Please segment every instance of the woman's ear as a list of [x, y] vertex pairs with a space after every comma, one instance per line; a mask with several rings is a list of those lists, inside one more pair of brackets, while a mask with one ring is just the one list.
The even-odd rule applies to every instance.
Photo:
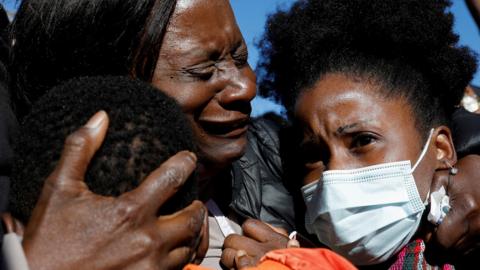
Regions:
[[454, 146], [452, 138], [452, 134], [449, 128], [445, 126], [440, 126], [435, 129], [433, 137], [434, 141], [436, 154], [437, 164], [436, 169], [448, 169], [452, 166], [456, 164], [457, 160], [456, 152]]

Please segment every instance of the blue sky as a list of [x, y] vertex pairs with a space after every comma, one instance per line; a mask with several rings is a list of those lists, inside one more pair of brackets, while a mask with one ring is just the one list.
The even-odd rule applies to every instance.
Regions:
[[[290, 5], [296, 0], [230, 0], [236, 16], [238, 23], [247, 43], [249, 50], [249, 61], [252, 67], [255, 67], [259, 56], [254, 42], [259, 39], [263, 32], [265, 22], [267, 15], [275, 11], [278, 6], [284, 8]], [[455, 30], [460, 36], [460, 43], [469, 47], [480, 55], [480, 33], [471, 17], [465, 4], [464, 0], [452, 0], [453, 4], [452, 11], [455, 17]], [[253, 103], [253, 114], [258, 115], [268, 111], [274, 111], [278, 112], [282, 109], [280, 106], [261, 98], [256, 98]], [[2, 0], [7, 10], [15, 10], [15, 4], [16, 0]], [[480, 70], [474, 78], [473, 83], [480, 86]]]

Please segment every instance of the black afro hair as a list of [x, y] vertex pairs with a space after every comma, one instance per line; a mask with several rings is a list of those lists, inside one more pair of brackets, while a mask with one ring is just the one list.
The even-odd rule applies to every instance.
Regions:
[[54, 0], [22, 0], [14, 19], [10, 32], [15, 42], [12, 49], [10, 64], [12, 97], [15, 101], [15, 109], [19, 118], [30, 112], [30, 106], [51, 88], [65, 81], [76, 77], [113, 75], [120, 76], [131, 76], [146, 81], [151, 81], [166, 28], [176, 5], [176, 0]]
[[259, 62], [257, 71], [261, 94], [275, 98], [284, 105], [291, 117], [297, 97], [301, 92], [311, 87], [327, 73], [339, 72], [374, 79], [384, 87], [387, 96], [404, 97], [411, 106], [421, 132], [427, 130], [433, 125], [440, 122], [447, 123], [455, 107], [460, 101], [466, 86], [472, 78], [476, 68], [476, 60], [472, 52], [467, 48], [458, 46], [458, 37], [452, 30], [454, 17], [447, 11], [451, 3], [447, 0], [298, 0], [289, 10], [279, 10], [268, 19], [264, 36], [258, 45], [263, 57]]
[[[46, 177], [51, 173], [60, 157], [64, 140], [71, 133], [87, 122], [90, 117], [100, 110], [106, 111], [111, 120], [105, 141], [90, 163], [86, 176], [86, 183], [93, 192], [107, 196], [117, 196], [138, 186], [146, 176], [171, 156], [182, 150], [195, 151], [192, 133], [188, 123], [178, 104], [159, 90], [146, 83], [124, 77], [85, 77], [71, 80], [50, 90], [34, 105], [30, 114], [26, 116], [22, 124], [21, 132], [14, 149], [16, 154], [12, 176], [10, 209], [15, 216], [24, 222], [27, 222], [37, 201]], [[196, 198], [196, 182], [193, 175], [176, 195], [169, 200], [160, 210], [162, 214], [171, 213], [186, 206]]]

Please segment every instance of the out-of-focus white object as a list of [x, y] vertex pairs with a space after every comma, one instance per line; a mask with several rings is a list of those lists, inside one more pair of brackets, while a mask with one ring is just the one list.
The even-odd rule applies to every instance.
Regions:
[[17, 235], [18, 234], [13, 233], [9, 233], [4, 235], [3, 240], [2, 252], [7, 269], [12, 270], [29, 270], [28, 264], [21, 244], [22, 238]]
[[224, 237], [228, 237], [230, 235], [235, 233], [234, 229], [230, 226], [227, 219], [224, 215], [221, 210], [213, 199], [209, 199], [206, 204], [207, 208], [212, 215], [213, 215], [219, 226], [221, 230]]
[[432, 193], [430, 199], [430, 211], [427, 218], [429, 222], [437, 226], [441, 224], [451, 208], [449, 202], [449, 197], [446, 193], [445, 188], [442, 186], [439, 190]]
[[478, 97], [469, 95], [464, 95], [464, 96], [461, 102], [462, 106], [468, 111], [470, 112], [474, 112], [478, 111], [480, 107]]

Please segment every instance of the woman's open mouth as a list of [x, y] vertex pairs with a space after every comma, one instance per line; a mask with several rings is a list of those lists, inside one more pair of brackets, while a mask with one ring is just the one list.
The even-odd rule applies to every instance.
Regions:
[[246, 117], [237, 119], [225, 121], [211, 120], [213, 121], [205, 120], [199, 120], [199, 123], [206, 133], [216, 136], [226, 138], [237, 137], [242, 135], [248, 130], [248, 126], [250, 121], [250, 117]]

